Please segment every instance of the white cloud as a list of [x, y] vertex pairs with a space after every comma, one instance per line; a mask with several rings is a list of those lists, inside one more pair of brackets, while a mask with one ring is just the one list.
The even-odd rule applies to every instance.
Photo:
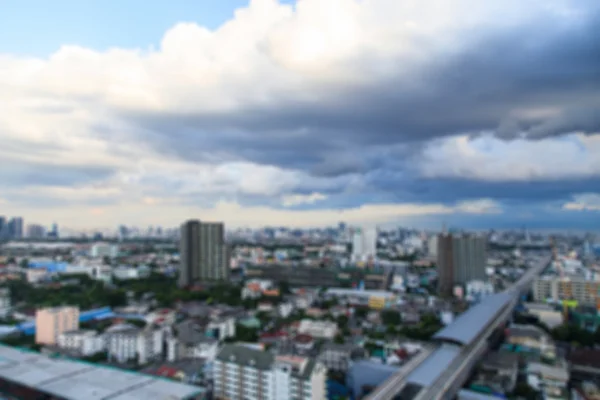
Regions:
[[[213, 31], [192, 23], [179, 23], [166, 32], [158, 50], [114, 49], [102, 52], [66, 44], [46, 59], [0, 55], [0, 168], [8, 172], [16, 160], [37, 165], [60, 165], [75, 169], [87, 166], [114, 168], [115, 175], [75, 186], [39, 187], [24, 180], [18, 191], [22, 196], [48, 196], [74, 201], [74, 206], [53, 211], [54, 218], [80, 225], [91, 221], [108, 222], [139, 221], [158, 214], [168, 222], [204, 213], [230, 221], [239, 218], [240, 223], [299, 223], [313, 224], [341, 216], [336, 210], [298, 212], [234, 207], [229, 204], [199, 209], [175, 204], [183, 196], [198, 196], [212, 204], [219, 199], [235, 200], [237, 196], [263, 196], [283, 199], [284, 204], [324, 201], [319, 193], [333, 187], [358, 187], [362, 184], [356, 175], [346, 180], [310, 177], [306, 172], [247, 162], [180, 161], [162, 149], [156, 150], [142, 139], [147, 133], [127, 121], [122, 115], [133, 111], [156, 115], [163, 113], [203, 114], [259, 108], [291, 101], [324, 104], [346, 87], [384, 81], [391, 76], [404, 78], [406, 85], [420, 85], [416, 72], [436, 54], [441, 56], [462, 50], [475, 28], [487, 31], [549, 17], [551, 22], [573, 9], [568, 0], [483, 2], [478, 0], [436, 1], [406, 0], [300, 0], [295, 8], [270, 0], [253, 0], [248, 8], [237, 10], [234, 18]], [[488, 212], [482, 204], [452, 207], [433, 205], [368, 206], [341, 212], [350, 219], [387, 218], [403, 215], [454, 212]], [[46, 215], [33, 209], [22, 209], [18, 202], [8, 201], [9, 209], [45, 221]], [[483, 159], [475, 149], [465, 155], [454, 144], [444, 150], [479, 161]], [[319, 191], [306, 198], [294, 197], [294, 193], [308, 183]], [[84, 204], [112, 200], [119, 205], [91, 209]], [[14, 194], [0, 182], [4, 197]], [[581, 168], [597, 168], [591, 160]], [[199, 149], [199, 153], [210, 153], [210, 149]], [[104, 129], [111, 132], [110, 138], [103, 134]], [[470, 163], [459, 167], [461, 173]]]
[[291, 207], [304, 204], [313, 204], [322, 200], [326, 200], [328, 196], [316, 192], [306, 195], [298, 195], [300, 194], [292, 195], [286, 195], [282, 197], [282, 202], [281, 202], [284, 207]]
[[518, 139], [506, 141], [490, 136], [471, 138], [467, 136], [457, 136], [432, 142], [427, 147], [418, 162], [418, 170], [424, 177], [463, 178], [493, 181], [518, 181], [580, 178], [600, 176], [600, 134], [589, 136], [578, 134], [572, 134], [567, 136], [532, 140]]
[[600, 211], [600, 194], [596, 193], [585, 193], [573, 196], [573, 200], [564, 204], [562, 208], [565, 210], [574, 211]]

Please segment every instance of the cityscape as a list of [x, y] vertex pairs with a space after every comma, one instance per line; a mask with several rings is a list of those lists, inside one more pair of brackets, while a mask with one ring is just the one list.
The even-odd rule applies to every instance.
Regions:
[[600, 0], [226, 0], [160, 1], [0, 0], [0, 400], [600, 400]]

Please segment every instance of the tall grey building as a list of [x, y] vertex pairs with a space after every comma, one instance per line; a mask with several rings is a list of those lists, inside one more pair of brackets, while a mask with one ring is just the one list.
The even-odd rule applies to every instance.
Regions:
[[186, 222], [181, 226], [179, 286], [186, 286], [203, 281], [210, 281], [227, 280], [229, 276], [229, 256], [227, 247], [225, 241], [225, 232], [223, 223], [207, 223], [196, 220], [191, 220]]
[[487, 258], [486, 251], [487, 241], [484, 236], [469, 234], [454, 235], [450, 234], [442, 234], [438, 236], [437, 245], [437, 254], [438, 288], [441, 295], [448, 296], [452, 295], [452, 290], [455, 285], [464, 285], [468, 282], [474, 280], [484, 280], [486, 276], [485, 270]]

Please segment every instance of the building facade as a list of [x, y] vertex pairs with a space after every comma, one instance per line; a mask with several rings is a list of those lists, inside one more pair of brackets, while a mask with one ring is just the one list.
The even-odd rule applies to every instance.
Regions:
[[313, 400], [321, 400], [327, 398], [326, 389], [327, 370], [324, 365], [312, 358], [293, 356], [277, 356], [270, 353], [238, 345], [226, 345], [220, 351], [214, 365], [215, 398], [221, 399], [275, 400], [284, 399]]
[[534, 280], [533, 287], [533, 297], [536, 302], [543, 302], [550, 300], [557, 302], [565, 300], [574, 300], [581, 304], [594, 306], [600, 308], [600, 281], [588, 280], [582, 277], [541, 276]]
[[188, 286], [201, 281], [214, 281], [227, 280], [229, 276], [229, 256], [228, 249], [225, 242], [225, 229], [223, 223], [207, 223], [196, 220], [192, 220], [184, 223], [181, 227], [179, 286]]
[[56, 345], [59, 337], [63, 332], [79, 330], [79, 307], [56, 307], [51, 308], [40, 309], [36, 311], [35, 323], [36, 329], [36, 336], [35, 340], [37, 344]]
[[466, 285], [468, 281], [479, 280], [485, 280], [486, 276], [485, 268], [487, 259], [486, 252], [487, 241], [485, 237], [471, 234], [460, 235], [444, 234], [440, 234], [437, 240], [437, 247], [438, 289], [440, 294], [444, 296], [451, 296], [454, 285]]
[[152, 360], [162, 357], [163, 353], [163, 345], [164, 333], [162, 330], [149, 328], [143, 329], [132, 327], [123, 326], [106, 333], [106, 342], [109, 359], [113, 360], [120, 363], [135, 362], [141, 365], [145, 364]]
[[101, 352], [105, 350], [105, 339], [103, 336], [92, 330], [79, 330], [75, 331], [70, 331], [61, 333], [58, 338], [57, 344], [62, 349], [70, 350], [83, 356], [89, 356]]

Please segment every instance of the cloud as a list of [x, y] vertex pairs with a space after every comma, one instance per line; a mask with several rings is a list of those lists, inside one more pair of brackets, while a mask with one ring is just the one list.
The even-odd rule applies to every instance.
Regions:
[[563, 207], [564, 210], [575, 211], [600, 211], [600, 194], [594, 193], [584, 193], [573, 196], [573, 200], [564, 204]]
[[531, 196], [527, 190], [509, 192], [501, 184], [529, 183], [537, 198], [549, 196], [566, 199], [574, 188], [570, 182], [544, 186], [557, 180], [599, 178], [600, 45], [596, 32], [600, 17], [600, 3], [591, 0], [507, 1], [502, 2], [389, 0], [300, 0], [294, 7], [271, 0], [255, 0], [213, 31], [194, 23], [178, 23], [166, 32], [157, 49], [113, 49], [103, 52], [66, 44], [46, 59], [0, 55], [0, 141], [0, 189], [12, 209], [35, 215], [43, 207], [65, 208], [90, 215], [89, 208], [110, 209], [98, 221], [113, 213], [120, 218], [142, 221], [149, 217], [134, 211], [140, 206], [163, 207], [172, 222], [185, 217], [178, 207], [192, 215], [220, 204], [238, 204], [241, 210], [272, 206], [274, 215], [286, 220], [306, 215], [278, 207], [319, 209], [334, 213], [336, 208], [361, 211], [362, 215], [380, 216], [360, 208], [387, 204], [435, 206], [454, 213], [496, 212], [504, 207], [497, 199]]
[[307, 195], [287, 195], [282, 197], [282, 205], [285, 207], [291, 207], [304, 204], [313, 204], [320, 201], [327, 199], [327, 196], [320, 193], [314, 192]]
[[425, 149], [417, 167], [422, 175], [429, 178], [462, 178], [492, 181], [531, 181], [600, 177], [600, 134], [589, 136], [581, 134], [572, 134], [557, 138], [547, 138], [536, 141], [532, 141], [524, 139], [502, 140], [490, 135], [479, 136], [474, 138], [467, 136], [458, 136], [432, 142]]

